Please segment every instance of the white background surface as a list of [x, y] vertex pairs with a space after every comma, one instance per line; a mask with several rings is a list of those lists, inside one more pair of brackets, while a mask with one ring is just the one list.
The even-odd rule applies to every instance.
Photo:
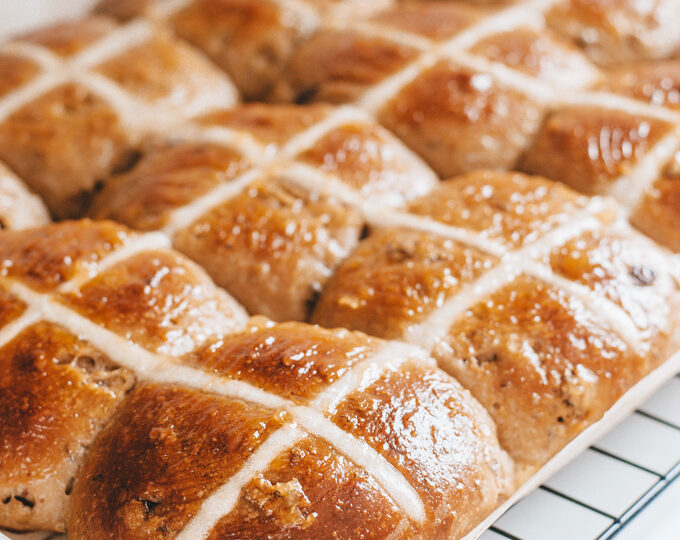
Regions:
[[[0, 0], [0, 39], [40, 24], [55, 20], [72, 18], [87, 9], [96, 0]], [[680, 482], [676, 482], [674, 486], [665, 492], [623, 531], [615, 540], [680, 540]], [[587, 452], [584, 456], [553, 479], [553, 483], [565, 489], [572, 485], [571, 489], [577, 491], [588, 484], [586, 477], [591, 477], [588, 461], [598, 462], [598, 456]], [[527, 511], [511, 513], [500, 520], [505, 521], [520, 519], [522, 532], [527, 532], [527, 522], [532, 522], [538, 527], [541, 515], [550, 513], [541, 511], [546, 509], [545, 499], [555, 500], [542, 492], [538, 491], [528, 497], [522, 504]], [[563, 537], [572, 540], [577, 540], [569, 526], [574, 520], [579, 522], [579, 516], [564, 512], [565, 521], [559, 529], [552, 538], [544, 538], [540, 540], [555, 540]], [[674, 415], [674, 421], [680, 413], [680, 392], [664, 398], [664, 406], [656, 413]], [[636, 434], [640, 441], [646, 440], [640, 430], [617, 430], [604, 440], [611, 440], [617, 437], [619, 433], [626, 433], [629, 438], [631, 433]], [[656, 448], [660, 452], [671, 449], [666, 445], [675, 446], [679, 442], [674, 441], [665, 441]], [[602, 501], [603, 505], [610, 506], [618, 503], [615, 497], [607, 497], [608, 501]], [[581, 528], [588, 529], [587, 525], [592, 525], [593, 530], [597, 530], [599, 523], [581, 523]], [[490, 540], [502, 537], [493, 533], [489, 533], [483, 537]], [[642, 485], [649, 480], [643, 475], [639, 474], [637, 479]], [[645, 424], [644, 420], [636, 418], [630, 421]], [[592, 493], [591, 497], [597, 502], [598, 494]], [[619, 488], [623, 494], [626, 489]], [[674, 403], [678, 410], [673, 410]], [[515, 524], [509, 522], [510, 528]], [[602, 489], [602, 494], [608, 490]], [[672, 433], [671, 438], [677, 435]]]
[[95, 0], [0, 0], [0, 37], [5, 37], [29, 27], [57, 19], [64, 19], [73, 18], [93, 4]]

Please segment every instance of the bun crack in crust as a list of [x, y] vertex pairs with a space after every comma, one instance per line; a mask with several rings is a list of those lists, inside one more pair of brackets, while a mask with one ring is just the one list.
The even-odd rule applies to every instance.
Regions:
[[290, 536], [317, 538], [330, 535], [401, 538], [463, 536], [514, 489], [513, 464], [498, 444], [493, 423], [483, 408], [458, 383], [438, 369], [423, 350], [403, 343], [382, 341], [345, 330], [332, 331], [297, 323], [278, 325], [259, 318], [251, 320], [194, 265], [166, 247], [162, 235], [136, 235], [113, 223], [83, 221], [0, 235], [0, 254], [3, 259], [0, 370], [1, 422], [0, 527], [67, 530], [70, 538], [140, 538], [157, 537], [204, 538]]
[[92, 193], [113, 171], [124, 169], [134, 157], [135, 148], [143, 135], [155, 129], [162, 129], [190, 116], [236, 103], [236, 91], [228, 79], [199, 54], [149, 23], [140, 20], [121, 25], [108, 18], [94, 17], [82, 20], [64, 23], [23, 36], [0, 46], [0, 67], [4, 76], [0, 86], [0, 157], [16, 171], [46, 202], [55, 216], [61, 218], [81, 215]]
[[111, 180], [95, 200], [90, 216], [116, 220], [138, 229], [164, 231], [176, 248], [202, 265], [214, 279], [244, 305], [251, 314], [263, 314], [278, 320], [305, 320], [330, 274], [358, 243], [367, 218], [364, 210], [367, 205], [392, 208], [427, 192], [437, 184], [436, 176], [412, 153], [359, 109], [349, 107], [268, 105], [250, 104], [200, 117], [191, 124], [175, 130], [170, 137], [147, 144], [137, 164], [129, 172]]
[[457, 378], [487, 409], [498, 426], [501, 444], [517, 462], [519, 478], [526, 478], [590, 424], [599, 419], [623, 393], [677, 350], [678, 271], [677, 262], [641, 235], [629, 229], [611, 202], [577, 196], [572, 191], [543, 179], [508, 173], [476, 173], [444, 182], [430, 194], [408, 203], [409, 214], [395, 212], [371, 233], [340, 266], [320, 297], [311, 321], [328, 327], [341, 326], [385, 338], [406, 340], [430, 350], [442, 368]]

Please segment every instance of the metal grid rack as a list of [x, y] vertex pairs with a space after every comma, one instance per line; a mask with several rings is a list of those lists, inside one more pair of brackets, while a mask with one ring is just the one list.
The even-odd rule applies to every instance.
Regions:
[[[649, 523], [653, 518], [653, 512], [662, 499], [669, 499], [671, 508], [676, 508], [676, 515], [680, 517], [680, 374], [663, 387], [631, 416], [538, 489], [509, 509], [480, 540], [603, 540], [608, 539], [623, 540], [658, 539], [650, 534]], [[680, 538], [680, 524], [678, 530], [670, 533], [670, 538]]]

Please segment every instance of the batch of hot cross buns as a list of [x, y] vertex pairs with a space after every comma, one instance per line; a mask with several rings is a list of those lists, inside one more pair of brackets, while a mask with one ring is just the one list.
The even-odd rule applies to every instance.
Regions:
[[0, 452], [0, 529], [67, 532], [69, 539], [398, 539], [463, 538], [566, 446], [680, 349], [680, 4], [677, 0], [378, 1], [346, 0], [104, 0], [90, 15], [11, 38], [0, 46]]

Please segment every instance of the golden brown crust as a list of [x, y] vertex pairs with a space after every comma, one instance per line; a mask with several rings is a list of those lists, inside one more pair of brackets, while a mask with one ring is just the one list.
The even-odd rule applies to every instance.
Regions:
[[30, 60], [22, 58], [14, 57], [8, 54], [0, 54], [0, 71], [4, 75], [0, 80], [0, 98], [34, 78], [40, 71], [38, 66]]
[[171, 386], [140, 385], [126, 402], [115, 419], [92, 447], [87, 461], [74, 484], [68, 529], [71, 538], [88, 538], [95, 534], [104, 538], [173, 538], [199, 509], [202, 501], [238, 471], [250, 454], [277, 428], [285, 421], [285, 415], [236, 400], [227, 399]]
[[510, 247], [519, 247], [538, 238], [568, 220], [585, 206], [586, 200], [568, 188], [558, 183], [517, 173], [502, 173], [490, 171], [478, 171], [461, 177], [448, 180], [442, 183], [430, 194], [411, 201], [408, 206], [409, 212], [423, 216], [432, 216], [442, 223], [476, 232], [491, 240]]
[[668, 298], [664, 286], [664, 274], [655, 269], [659, 264], [660, 251], [655, 245], [638, 235], [627, 234], [623, 232], [611, 232], [605, 233], [587, 232], [568, 241], [550, 253], [549, 263], [556, 273], [585, 286], [615, 303], [628, 314], [637, 326], [658, 335], [648, 353], [652, 359], [652, 363], [662, 363], [670, 351], [661, 347], [666, 330], [669, 316], [673, 319], [672, 309], [669, 304], [674, 298]]
[[[127, 159], [124, 148], [125, 136], [114, 111], [100, 98], [83, 86], [76, 84], [65, 84], [52, 90], [16, 111], [0, 125], [0, 155], [50, 204], [52, 211], [61, 216], [74, 215], [82, 211], [85, 202], [83, 198], [96, 179], [100, 179], [107, 173], [112, 163], [115, 168]], [[115, 24], [106, 18], [89, 18], [76, 23], [66, 22], [25, 35], [17, 40], [39, 45], [62, 57], [70, 57], [80, 52], [115, 29]], [[30, 80], [24, 74], [27, 62], [21, 58], [13, 59], [8, 55], [8, 75], [10, 81], [26, 83]], [[62, 195], [65, 191], [70, 192], [67, 199]], [[15, 84], [12, 89], [18, 89], [19, 85]], [[69, 186], [64, 185], [67, 178]]]
[[[61, 82], [8, 113], [0, 102], [0, 154], [47, 198], [58, 216], [81, 212], [99, 181], [108, 181], [91, 214], [162, 232], [252, 311], [283, 319], [306, 319], [320, 295], [312, 320], [422, 344], [470, 393], [416, 349], [343, 330], [253, 320], [244, 331], [245, 313], [197, 267], [165, 247], [163, 235], [141, 237], [111, 223], [74, 223], [0, 236], [0, 368], [1, 424], [0, 471], [0, 527], [65, 529], [74, 538], [194, 537], [227, 538], [297, 537], [434, 538], [463, 536], [534, 471], [602, 415], [622, 394], [669, 356], [680, 284], [665, 251], [618, 223], [610, 205], [583, 197], [555, 183], [518, 174], [475, 173], [432, 189], [435, 176], [368, 116], [375, 116], [445, 176], [484, 167], [541, 172], [587, 193], [609, 193], [629, 184], [643, 193], [630, 221], [661, 242], [680, 251], [680, 191], [674, 164], [653, 180], [651, 169], [669, 154], [675, 118], [659, 120], [663, 111], [629, 99], [675, 107], [675, 60], [617, 68], [598, 86], [627, 98], [582, 92], [600, 74], [577, 49], [549, 34], [506, 19], [511, 30], [436, 48], [492, 14], [457, 2], [405, 3], [367, 18], [390, 2], [191, 0], [165, 18], [156, 1], [104, 1], [99, 10], [125, 20], [142, 14], [155, 28], [146, 42], [131, 32], [130, 46], [97, 62], [86, 76]], [[548, 17], [564, 19], [563, 35], [589, 38], [584, 50], [600, 63], [664, 56], [678, 45], [668, 32], [680, 15], [671, 0], [653, 1], [643, 22], [633, 18], [629, 0], [563, 0]], [[0, 99], [121, 28], [108, 18], [58, 26], [21, 38], [39, 49], [2, 48]], [[249, 97], [339, 102], [358, 101], [370, 114], [347, 108], [250, 105], [192, 117], [229, 101], [230, 85], [182, 40], [192, 43], [233, 76]], [[140, 141], [155, 121], [169, 127], [140, 147]], [[293, 432], [290, 444], [273, 444]]]
[[386, 537], [407, 538], [417, 534], [415, 529], [394, 507], [393, 503], [367, 471], [357, 466], [323, 440], [313, 437], [308, 437], [296, 447], [278, 456], [266, 471], [254, 478], [245, 488], [236, 508], [219, 522], [209, 537], [210, 540], [227, 539], [257, 540], [263, 537], [313, 539], [332, 537], [377, 539]]
[[379, 37], [367, 36], [349, 31], [341, 31], [327, 30], [316, 34], [297, 50], [295, 55], [291, 60], [286, 76], [286, 81], [276, 88], [275, 98], [303, 103], [314, 102], [344, 103], [355, 101], [366, 91], [403, 67], [416, 58], [418, 50], [410, 46]]
[[579, 88], [589, 85], [598, 74], [596, 69], [574, 45], [559, 39], [547, 30], [540, 31], [527, 27], [519, 27], [510, 31], [495, 33], [477, 42], [469, 51], [484, 57], [494, 62], [498, 62], [532, 77], [560, 88]]
[[402, 3], [390, 9], [385, 10], [373, 16], [370, 20], [381, 24], [428, 38], [437, 41], [441, 41], [451, 38], [462, 30], [480, 20], [486, 12], [477, 8], [456, 2], [426, 3], [406, 3]]
[[[422, 498], [427, 510], [428, 520], [421, 535], [435, 537], [463, 537], [488, 510], [495, 507], [503, 498], [502, 483], [499, 490], [478, 490], [477, 485], [493, 485], [500, 472], [509, 470], [509, 462], [496, 452], [491, 452], [487, 442], [496, 435], [478, 421], [487, 414], [477, 402], [467, 399], [470, 394], [439, 370], [409, 365], [400, 373], [388, 373], [371, 386], [352, 395], [337, 410], [333, 420], [350, 433], [368, 442], [401, 472]], [[463, 457], [453, 449], [464, 445], [475, 458]]]
[[382, 82], [388, 77], [417, 59], [421, 52], [411, 40], [398, 38], [400, 33], [413, 39], [424, 39], [432, 42], [443, 41], [451, 38], [481, 19], [484, 11], [459, 3], [430, 3], [403, 3], [377, 13], [367, 21], [386, 33], [363, 30], [354, 30], [350, 21], [344, 26], [321, 29], [295, 51], [282, 81], [273, 94], [273, 98], [302, 102], [310, 101], [340, 103], [355, 101], [373, 86]]
[[202, 367], [222, 376], [242, 380], [300, 405], [310, 401], [329, 385], [336, 382], [353, 367], [375, 353], [381, 344], [378, 340], [369, 339], [362, 334], [356, 334], [343, 330], [329, 330], [314, 326], [295, 323], [283, 323], [274, 326], [266, 324], [253, 325], [246, 331], [222, 342], [211, 344], [197, 351], [186, 359], [187, 363]]
[[[311, 320], [319, 324], [362, 330], [381, 337], [412, 339], [431, 347], [441, 367], [459, 379], [488, 410], [499, 428], [499, 440], [517, 462], [521, 478], [533, 472], [592, 422], [597, 420], [625, 391], [667, 358], [671, 348], [669, 331], [676, 325], [672, 304], [678, 293], [665, 252], [633, 233], [606, 230], [612, 216], [589, 209], [590, 217], [583, 216], [585, 199], [547, 180], [503, 173], [481, 173], [444, 182], [440, 188], [410, 204], [411, 213], [471, 232], [470, 241], [478, 248], [468, 247], [445, 235], [394, 226], [373, 231], [343, 263], [322, 294]], [[484, 254], [488, 240], [512, 250], [540, 243], [515, 260]], [[596, 228], [578, 232], [589, 219], [601, 223]], [[552, 234], [556, 244], [538, 248]]]
[[500, 442], [514, 458], [520, 471], [528, 474], [533, 472], [586, 427], [595, 421], [629, 388], [656, 365], [630, 351], [624, 342], [603, 325], [578, 301], [558, 289], [546, 285], [535, 279], [519, 278], [509, 286], [480, 301], [449, 329], [446, 343], [451, 349], [437, 355], [438, 361], [483, 403], [498, 425]]
[[263, 314], [278, 320], [305, 320], [317, 294], [342, 258], [353, 249], [360, 237], [363, 221], [359, 212], [333, 197], [313, 196], [291, 183], [274, 178], [266, 182], [256, 182], [239, 195], [201, 217], [189, 227], [177, 233], [173, 240], [175, 247], [205, 267], [218, 284], [229, 290], [252, 314]]
[[[166, 243], [148, 239], [145, 244], [137, 234], [113, 222], [93, 222], [85, 220], [55, 224], [51, 226], [23, 231], [3, 233], [0, 243], [0, 254], [5, 262], [1, 277], [20, 282], [37, 291], [54, 294], [55, 299], [126, 338], [152, 350], [159, 349], [165, 354], [178, 355], [212, 337], [234, 330], [245, 322], [244, 314], [237, 304], [213, 284], [202, 270], [178, 254], [162, 247]], [[102, 267], [106, 257], [126, 248], [128, 253], [124, 260]], [[56, 291], [66, 285], [71, 285], [66, 290]]]
[[680, 60], [676, 59], [655, 61], [645, 61], [617, 67], [608, 71], [605, 79], [599, 87], [600, 89], [629, 96], [643, 101], [677, 110], [680, 109]]
[[207, 143], [159, 143], [151, 147], [147, 154], [129, 173], [112, 178], [97, 197], [89, 210], [89, 215], [94, 218], [108, 218], [145, 231], [160, 229], [166, 225], [172, 211], [189, 203], [223, 182], [232, 180], [252, 165], [246, 157], [231, 149]]
[[[389, 373], [370, 387], [349, 397], [333, 418], [334, 422], [378, 449], [415, 487], [426, 506], [429, 520], [419, 526], [403, 518], [374, 481], [321, 441], [311, 437], [277, 458], [268, 470], [257, 476], [245, 489], [235, 510], [218, 524], [210, 538], [257, 537], [270, 533], [275, 537], [317, 538], [332, 534], [373, 538], [425, 538], [460, 537], [491, 507], [497, 504], [501, 491], [490, 489], [483, 493], [474, 486], [481, 485], [489, 487], [499, 472], [495, 468], [507, 469], [508, 462], [496, 453], [489, 453], [483, 442], [490, 434], [477, 424], [479, 417], [486, 414], [477, 405], [465, 399], [466, 392], [439, 371], [409, 365], [404, 373]], [[461, 462], [461, 456], [451, 452], [452, 435], [473, 443], [475, 466]], [[270, 495], [273, 490], [292, 490], [291, 496], [278, 500]], [[351, 477], [351, 484], [336, 482]]]
[[262, 314], [277, 320], [305, 320], [319, 292], [340, 261], [356, 246], [365, 223], [361, 205], [365, 202], [388, 207], [399, 206], [436, 186], [436, 176], [385, 130], [354, 108], [335, 108], [325, 105], [300, 106], [251, 104], [202, 116], [193, 126], [147, 146], [138, 163], [128, 173], [112, 180], [97, 198], [92, 210], [93, 217], [118, 219], [132, 227], [147, 230], [162, 228], [171, 236], [175, 247], [202, 265], [219, 285], [225, 288], [253, 314]]
[[180, 116], [193, 116], [192, 109], [197, 107], [201, 100], [210, 100], [225, 103], [218, 95], [222, 92], [229, 91], [230, 87], [225, 87], [223, 78], [217, 73], [209, 61], [196, 53], [193, 49], [161, 32], [156, 32], [150, 40], [137, 47], [133, 47], [96, 67], [96, 71], [116, 83], [124, 90], [143, 102], [150, 104], [162, 114], [174, 114]]
[[115, 113], [106, 102], [84, 87], [73, 83], [53, 90], [17, 111], [0, 124], [0, 154], [50, 205], [52, 212], [61, 217], [79, 215], [86, 206], [89, 194], [96, 180], [104, 178], [111, 170], [121, 166], [130, 158], [127, 137]]
[[149, 6], [153, 4], [154, 0], [103, 0], [96, 6], [95, 13], [106, 16], [110, 16], [123, 21], [126, 21], [141, 14]]
[[67, 330], [49, 323], [40, 323], [25, 330], [0, 350], [0, 410], [3, 420], [0, 424], [0, 454], [2, 465], [0, 472], [0, 523], [5, 527], [21, 530], [41, 529], [64, 531], [67, 502], [80, 461], [99, 430], [110, 417], [134, 382], [134, 376], [130, 371], [120, 368], [90, 344], [78, 339]]
[[646, 193], [631, 217], [631, 223], [640, 230], [651, 238], [675, 251], [680, 253], [680, 153], [676, 152], [659, 177]]
[[[0, 490], [8, 499], [0, 509], [0, 527], [63, 529], [67, 512], [69, 538], [174, 536], [186, 527], [202, 527], [206, 534], [218, 535], [235, 517], [254, 535], [277, 529], [280, 535], [302, 530], [311, 535], [331, 530], [389, 532], [400, 538], [464, 534], [514, 488], [513, 465], [498, 445], [493, 424], [477, 402], [415, 347], [387, 343], [343, 330], [332, 331], [296, 323], [278, 326], [265, 320], [253, 320], [245, 332], [233, 333], [243, 321], [201, 271], [173, 252], [152, 247], [152, 236], [141, 237], [111, 223], [69, 222], [24, 232], [9, 232], [0, 236], [0, 247], [6, 261], [3, 283], [11, 292], [0, 293], [0, 315], [10, 342], [0, 349], [0, 362], [8, 364], [0, 381], [0, 406], [6, 408], [0, 428], [8, 431], [0, 476]], [[223, 491], [234, 500], [220, 515], [206, 510]], [[315, 468], [298, 469], [317, 455], [321, 460]], [[351, 515], [340, 508], [334, 494], [353, 509]], [[296, 436], [284, 445], [274, 442], [289, 433]], [[264, 458], [257, 450], [263, 443], [272, 448]], [[372, 511], [372, 523], [360, 517]], [[324, 482], [311, 482], [325, 472]]]
[[[668, 185], [645, 194], [647, 177], [655, 166], [656, 142], [663, 142], [660, 155], [667, 156], [667, 139], [677, 122], [670, 110], [664, 119], [664, 111], [627, 98], [675, 109], [678, 104], [677, 59], [680, 43], [674, 29], [680, 22], [680, 10], [674, 0], [654, 0], [639, 6], [630, 0], [560, 0], [545, 14], [529, 2], [506, 10], [452, 2], [401, 2], [356, 25], [339, 21], [322, 28], [293, 54], [286, 76], [273, 94], [275, 99], [302, 102], [356, 103], [366, 108], [428, 162], [439, 175], [445, 177], [480, 169], [518, 169], [547, 176], [591, 195], [609, 192], [631, 212], [639, 205], [637, 223], [659, 219], [670, 226], [673, 219], [670, 206], [653, 201], [663, 191], [668, 201]], [[607, 91], [623, 95], [625, 99], [608, 96]], [[614, 181], [632, 173], [620, 186]]]
[[[313, 313], [311, 321], [327, 326], [345, 326], [385, 338], [396, 339], [404, 335], [409, 326], [419, 323], [441, 306], [445, 299], [457, 293], [498, 263], [497, 257], [447, 238], [408, 229], [387, 228], [374, 230], [339, 267], [324, 291]], [[444, 182], [430, 195], [412, 201], [407, 208], [413, 215], [436, 218], [437, 222], [482, 234], [484, 238], [514, 249], [531, 242], [562, 224], [583, 208], [583, 202], [576, 194], [556, 183], [542, 181], [518, 174], [478, 172]]]
[[339, 267], [321, 295], [311, 317], [312, 322], [330, 327], [341, 326], [362, 331], [388, 339], [398, 339], [403, 336], [409, 326], [421, 321], [441, 304], [444, 298], [455, 293], [495, 263], [495, 259], [474, 249], [456, 245], [453, 241], [406, 229], [378, 230], [369, 235]]
[[230, 300], [217, 294], [215, 288], [205, 275], [176, 253], [149, 249], [105, 270], [72, 293], [61, 296], [60, 300], [95, 323], [121, 336], [150, 350], [177, 357], [193, 349], [212, 336], [230, 332], [238, 328], [242, 322], [240, 309]]
[[[247, 0], [194, 0], [177, 11], [160, 18], [181, 38], [199, 49], [232, 77], [247, 100], [263, 100], [281, 76], [293, 52], [312, 35], [326, 18], [340, 19], [364, 17], [390, 4], [392, 0], [381, 0], [368, 3], [355, 0], [315, 0], [311, 2], [283, 4], [272, 0], [259, 1]], [[153, 8], [162, 7], [162, 2], [150, 0], [139, 2], [104, 0], [96, 7], [96, 12], [126, 20], [136, 15], [146, 15], [152, 18], [159, 17]]]
[[[140, 385], [95, 445], [74, 486], [68, 533], [75, 539], [101, 532], [106, 537], [173, 537], [198, 516], [206, 499], [242, 471], [250, 471], [231, 491], [225, 491], [219, 498], [234, 506], [225, 505], [224, 516], [212, 516], [205, 528], [211, 538], [238, 537], [318, 537], [332, 531], [359, 531], [375, 539], [390, 533], [396, 538], [457, 536], [465, 533], [506, 495], [512, 484], [512, 464], [496, 444], [494, 427], [483, 409], [456, 382], [435, 368], [408, 360], [398, 368], [388, 369], [371, 384], [355, 389], [318, 423], [330, 426], [319, 432], [301, 433], [297, 440], [273, 452], [259, 469], [248, 468], [260, 445], [269, 444], [289, 421], [312, 414], [309, 407], [278, 411], [246, 402], [170, 386]], [[384, 343], [361, 336], [294, 323], [280, 326], [263, 325], [197, 352], [190, 363], [253, 384], [265, 383], [265, 389], [293, 399], [295, 404], [306, 405], [350, 370], [371, 359]], [[424, 521], [417, 520], [395, 501], [391, 486], [381, 483], [378, 469], [360, 467], [354, 461], [358, 456], [339, 451], [338, 427], [357, 445], [366, 445], [365, 455], [375, 452], [412, 486], [425, 511]], [[297, 388], [286, 386], [302, 368], [306, 371]]]
[[207, 127], [222, 126], [233, 129], [253, 137], [262, 145], [273, 145], [278, 148], [294, 136], [302, 132], [328, 116], [333, 109], [327, 105], [319, 104], [306, 107], [300, 107], [293, 105], [280, 104], [275, 106], [261, 103], [252, 103], [204, 115], [197, 119], [200, 125]]
[[345, 125], [331, 131], [321, 138], [308, 150], [300, 154], [298, 159], [315, 167], [324, 173], [338, 178], [351, 188], [355, 189], [363, 200], [369, 200], [373, 203], [389, 206], [400, 204], [416, 197], [429, 189], [433, 185], [430, 177], [415, 169], [414, 164], [406, 155], [389, 148], [394, 141], [385, 130], [375, 125], [359, 122]]
[[52, 291], [78, 274], [87, 271], [108, 254], [122, 245], [131, 235], [130, 231], [110, 222], [95, 223], [87, 221], [63, 222], [57, 225], [25, 231], [3, 233], [0, 243], [0, 257], [7, 262], [2, 269], [2, 276], [18, 280], [37, 290]]
[[284, 8], [279, 3], [271, 1], [255, 2], [251, 0], [196, 0], [172, 18], [171, 24], [177, 34], [202, 50], [231, 75], [247, 99], [260, 100], [267, 95], [293, 50], [315, 26], [314, 17], [310, 20], [307, 14]]
[[[0, 349], [0, 410], [1, 414], [0, 527], [16, 529], [42, 529], [64, 531], [68, 500], [79, 465], [90, 444], [132, 387], [138, 374], [122, 365], [144, 368], [143, 352], [124, 352], [125, 347], [140, 345], [170, 355], [179, 355], [209, 339], [225, 335], [246, 322], [241, 309], [207, 279], [204, 273], [182, 257], [170, 251], [156, 252], [130, 231], [112, 223], [66, 222], [37, 229], [3, 232], [0, 238], [3, 266], [0, 316], [5, 344]], [[126, 260], [109, 265], [104, 258], [115, 255]], [[56, 292], [57, 287], [66, 286], [75, 293]], [[53, 313], [61, 299], [61, 316]], [[129, 358], [130, 353], [142, 358]]]
[[613, 64], [638, 60], [646, 60], [669, 56], [680, 44], [680, 39], [676, 30], [680, 22], [680, 6], [673, 0], [654, 0], [641, 4], [631, 0], [560, 0], [547, 14], [548, 23], [557, 31], [572, 39], [576, 43], [596, 62], [603, 64]]
[[652, 148], [664, 136], [673, 133], [675, 128], [671, 123], [652, 118], [620, 111], [595, 107], [572, 107], [554, 111], [547, 116], [531, 147], [527, 151], [519, 168], [533, 174], [538, 174], [563, 182], [584, 193], [597, 194], [605, 192], [623, 175], [629, 172]]
[[383, 107], [379, 114], [380, 121], [400, 137], [432, 166], [443, 177], [469, 172], [481, 168], [512, 168], [540, 125], [543, 106], [524, 94], [505, 86], [491, 75], [461, 67], [452, 62], [441, 61], [404, 88]]
[[[162, 32], [136, 22], [124, 27], [107, 18], [94, 17], [49, 27], [15, 40], [16, 53], [12, 57], [13, 45], [9, 45], [0, 62], [9, 72], [0, 85], [0, 92], [5, 98], [16, 97], [15, 104], [10, 100], [0, 116], [0, 155], [46, 202], [55, 216], [60, 218], [81, 216], [89, 201], [93, 191], [115, 171], [127, 167], [133, 157], [141, 135], [195, 114], [234, 103], [235, 92], [229, 81], [213, 66], [194, 51]], [[46, 63], [38, 75], [34, 66], [24, 59], [21, 46], [35, 47]]]
[[24, 302], [15, 297], [4, 289], [0, 288], [0, 328], [4, 327], [24, 313], [26, 306]]

